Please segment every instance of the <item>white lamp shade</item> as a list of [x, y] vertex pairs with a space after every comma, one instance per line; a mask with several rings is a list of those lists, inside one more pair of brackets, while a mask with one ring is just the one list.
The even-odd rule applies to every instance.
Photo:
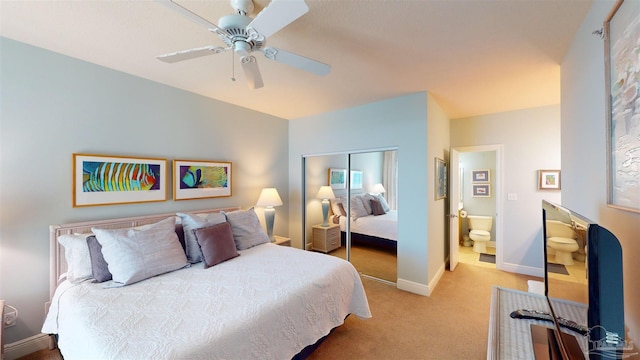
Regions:
[[257, 207], [262, 207], [279, 206], [283, 204], [283, 203], [276, 189], [274, 188], [264, 188], [261, 193], [259, 198], [256, 204]]
[[378, 194], [385, 193], [385, 190], [382, 184], [378, 183], [374, 185], [372, 189], [372, 193]]
[[330, 186], [321, 186], [319, 191], [317, 195], [317, 198], [322, 199], [335, 199], [335, 196]]

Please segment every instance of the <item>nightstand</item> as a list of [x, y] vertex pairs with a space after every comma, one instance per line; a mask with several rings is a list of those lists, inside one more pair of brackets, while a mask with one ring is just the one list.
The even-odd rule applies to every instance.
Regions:
[[274, 244], [284, 246], [291, 246], [291, 239], [287, 237], [285, 237], [274, 235]]
[[325, 227], [321, 225], [316, 225], [312, 227], [313, 241], [313, 250], [320, 251], [326, 253], [330, 252], [336, 249], [341, 247], [340, 230], [340, 225], [336, 224], [329, 224], [329, 226]]

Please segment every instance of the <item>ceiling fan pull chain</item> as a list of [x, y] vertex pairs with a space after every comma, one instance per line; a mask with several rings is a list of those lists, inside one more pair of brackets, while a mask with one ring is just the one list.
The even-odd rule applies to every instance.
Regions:
[[236, 81], [235, 74], [235, 61], [234, 59], [235, 55], [233, 50], [232, 52], [232, 75], [231, 80], [235, 82]]

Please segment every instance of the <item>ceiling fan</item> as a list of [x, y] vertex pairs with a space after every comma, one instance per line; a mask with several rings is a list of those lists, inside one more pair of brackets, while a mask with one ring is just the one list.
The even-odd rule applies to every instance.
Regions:
[[247, 15], [253, 11], [254, 7], [252, 0], [230, 0], [232, 6], [237, 13], [220, 18], [217, 25], [212, 23], [171, 0], [155, 0], [219, 36], [226, 46], [207, 46], [156, 56], [163, 62], [172, 63], [204, 56], [222, 53], [231, 50], [238, 55], [250, 88], [257, 89], [264, 86], [256, 58], [251, 54], [255, 52], [262, 52], [266, 58], [278, 62], [321, 76], [327, 75], [330, 71], [330, 65], [293, 53], [272, 47], [265, 47], [267, 38], [305, 14], [309, 9], [304, 0], [273, 0], [253, 19]]

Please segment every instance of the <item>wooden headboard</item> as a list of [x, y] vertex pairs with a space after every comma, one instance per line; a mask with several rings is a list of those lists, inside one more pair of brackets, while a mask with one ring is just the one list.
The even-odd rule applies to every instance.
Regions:
[[[92, 227], [97, 227], [109, 229], [117, 229], [134, 227], [143, 225], [152, 224], [172, 216], [176, 216], [176, 212], [170, 213], [123, 218], [72, 223], [51, 225], [49, 226], [50, 238], [50, 300], [59, 284], [60, 276], [67, 271], [67, 267], [64, 249], [57, 240], [60, 235], [67, 234], [78, 234], [91, 233]], [[230, 212], [241, 209], [238, 207], [223, 208], [191, 211], [184, 211], [183, 213], [193, 214], [216, 213], [222, 211]]]

